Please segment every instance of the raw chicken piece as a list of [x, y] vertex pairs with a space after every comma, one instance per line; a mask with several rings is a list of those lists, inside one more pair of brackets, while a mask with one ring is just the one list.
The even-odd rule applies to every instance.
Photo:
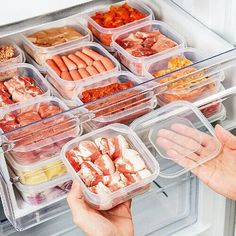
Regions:
[[40, 115], [42, 119], [56, 114], [62, 112], [62, 110], [59, 106], [44, 104], [40, 105], [40, 106], [38, 110], [39, 114]]
[[101, 155], [98, 148], [97, 147], [92, 141], [84, 141], [80, 142], [80, 143], [78, 147], [79, 147], [80, 154], [84, 160], [91, 160], [93, 162], [101, 156]]
[[103, 155], [97, 159], [94, 163], [103, 173], [105, 175], [110, 175], [115, 173], [115, 166], [113, 162], [109, 156], [110, 155], [105, 154]]

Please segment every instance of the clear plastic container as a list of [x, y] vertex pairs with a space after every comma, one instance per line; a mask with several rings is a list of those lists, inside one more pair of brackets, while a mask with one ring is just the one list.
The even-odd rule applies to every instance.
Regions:
[[92, 16], [96, 14], [96, 12], [106, 12], [109, 10], [110, 6], [92, 11], [86, 14], [86, 18], [88, 22], [88, 27], [92, 32], [97, 41], [101, 43], [108, 51], [113, 52], [115, 51], [112, 45], [112, 35], [122, 30], [128, 29], [129, 27], [137, 25], [145, 21], [151, 20], [155, 18], [154, 17], [152, 10], [140, 1], [128, 0], [126, 1], [120, 2], [116, 4], [112, 4], [115, 6], [119, 6], [125, 3], [128, 3], [128, 5], [138, 10], [147, 16], [141, 19], [127, 24], [116, 28], [105, 28], [101, 26], [95, 21], [91, 18]]
[[[76, 179], [80, 182], [85, 199], [93, 208], [101, 210], [107, 210], [112, 208], [119, 204], [128, 200], [142, 193], [146, 192], [149, 188], [152, 181], [158, 176], [159, 172], [159, 166], [157, 162], [146, 148], [141, 141], [133, 131], [127, 126], [120, 124], [113, 124], [100, 129], [99, 129], [77, 138], [71, 141], [64, 146], [62, 150], [61, 155], [69, 173]], [[96, 194], [90, 191], [76, 172], [66, 157], [66, 152], [76, 147], [82, 141], [88, 140], [93, 141], [97, 138], [102, 137], [113, 137], [118, 135], [121, 135], [125, 138], [129, 145], [131, 149], [136, 150], [145, 163], [146, 167], [151, 173], [149, 176], [127, 186], [113, 192], [106, 193], [100, 194]]]
[[[1, 82], [3, 82], [8, 81], [14, 77], [30, 77], [33, 81], [34, 85], [42, 90], [43, 93], [39, 95], [30, 95], [30, 93], [26, 92], [27, 96], [23, 94], [20, 87], [18, 88], [17, 85], [13, 85], [18, 89], [14, 89], [14, 93], [15, 101], [20, 101], [18, 102], [13, 102], [12, 97], [13, 97], [13, 93], [9, 91], [11, 102], [12, 100], [11, 104], [8, 104], [2, 107], [0, 107], [1, 112], [5, 112], [7, 108], [11, 109], [18, 108], [19, 104], [27, 103], [28, 101], [32, 100], [36, 100], [43, 97], [47, 97], [50, 96], [50, 86], [49, 84], [39, 72], [36, 68], [29, 64], [23, 63], [17, 63], [19, 64], [14, 64], [3, 67], [0, 67], [0, 72], [1, 76], [0, 78]], [[17, 96], [16, 94], [16, 90], [20, 92]], [[26, 85], [24, 88], [25, 89]]]
[[15, 183], [15, 186], [17, 190], [18, 190], [24, 201], [33, 206], [37, 206], [53, 201], [55, 202], [56, 199], [60, 199], [66, 196], [66, 195], [71, 188], [72, 184], [72, 181], [68, 175], [66, 175], [59, 179], [50, 183], [46, 183], [36, 186], [27, 186], [23, 185], [20, 183]]
[[[31, 125], [30, 126], [26, 125], [5, 133], [4, 137], [6, 138], [8, 143], [13, 144], [8, 151], [9, 151], [16, 162], [21, 165], [27, 165], [35, 163], [42, 160], [46, 160], [59, 155], [61, 149], [64, 144], [74, 137], [82, 133], [82, 127], [80, 127], [78, 118], [74, 116], [71, 112], [63, 113], [57, 115], [53, 115], [59, 112], [68, 110], [69, 109], [62, 101], [57, 98], [51, 97], [47, 97], [21, 105], [14, 109], [8, 110], [1, 114], [3, 118], [12, 115], [19, 117], [18, 115], [29, 111], [34, 113], [37, 117], [43, 118], [46, 120], [42, 122], [40, 120], [36, 121], [30, 121]], [[56, 109], [56, 111], [53, 114], [52, 109]], [[49, 109], [48, 105], [52, 106]]]
[[[121, 63], [125, 66], [132, 72], [137, 75], [142, 76], [144, 73], [145, 64], [149, 62], [150, 60], [157, 59], [163, 55], [172, 51], [180, 48], [184, 48], [186, 44], [185, 39], [180, 35], [173, 29], [168, 25], [166, 23], [158, 21], [147, 21], [119, 32], [113, 35], [112, 40], [112, 46], [115, 48], [116, 52], [116, 56]], [[132, 55], [122, 47], [115, 41], [120, 40], [121, 40], [128, 37], [131, 34], [138, 32], [151, 32], [158, 31], [162, 34], [172, 40], [177, 44], [176, 46], [160, 52], [149, 56], [145, 56], [137, 57]]]
[[16, 176], [10, 176], [13, 180], [13, 182], [20, 182], [22, 185], [33, 186], [52, 181], [52, 180], [56, 179], [61, 176], [65, 175], [67, 173], [67, 169], [66, 168], [62, 162], [60, 157], [56, 157], [49, 160], [39, 162], [27, 165], [22, 165], [16, 162], [10, 153], [7, 156], [7, 160], [8, 164], [14, 172]]
[[[23, 46], [26, 52], [40, 65], [42, 65], [47, 57], [47, 55], [55, 51], [65, 47], [68, 47], [77, 43], [81, 42], [92, 41], [93, 38], [91, 32], [85, 27], [81, 25], [78, 19], [71, 18], [67, 18], [67, 19], [60, 20], [45, 24], [45, 25], [39, 27], [39, 28], [31, 30], [24, 32], [21, 36], [23, 42]], [[59, 27], [70, 27], [74, 29], [78, 32], [83, 36], [80, 38], [65, 42], [63, 42], [60, 44], [48, 47], [46, 47], [38, 46], [31, 42], [27, 37], [34, 33], [47, 30], [53, 30]]]
[[[95, 118], [92, 121], [92, 126], [98, 128], [113, 123], [128, 123], [132, 121], [138, 117], [143, 115], [153, 110], [156, 106], [156, 100], [154, 94], [152, 90], [147, 88], [148, 87], [144, 85], [137, 87], [130, 87], [127, 91], [123, 91], [113, 96], [101, 99], [85, 106], [80, 110], [86, 112], [91, 111], [95, 114]], [[116, 72], [111, 75], [104, 76], [95, 82], [91, 81], [92, 82], [86, 84], [83, 88], [77, 90], [77, 101], [79, 105], [85, 104], [82, 100], [83, 93], [87, 90], [104, 87], [116, 83], [120, 84], [132, 82], [134, 86], [142, 83], [142, 80], [129, 72], [121, 71], [120, 72]]]
[[195, 168], [216, 157], [221, 150], [221, 145], [214, 133], [214, 129], [209, 122], [198, 109], [191, 103], [184, 101], [177, 102], [174, 102], [156, 110], [134, 121], [130, 126], [152, 153], [152, 155], [156, 158], [160, 165], [160, 176], [166, 178], [175, 178]]
[[84, 84], [85, 83], [93, 81], [98, 77], [104, 76], [109, 73], [114, 73], [120, 69], [120, 65], [116, 59], [103, 48], [103, 47], [96, 43], [92, 42], [86, 42], [88, 43], [83, 43], [75, 45], [72, 47], [63, 50], [57, 51], [56, 51], [52, 54], [49, 55], [49, 58], [51, 58], [55, 55], [61, 55], [59, 56], [68, 55], [77, 51], [81, 51], [84, 48], [89, 48], [103, 56], [109, 59], [112, 63], [114, 67], [114, 68], [111, 69], [89, 77], [75, 81], [71, 81], [65, 80], [59, 77], [51, 67], [45, 63], [45, 65], [48, 75], [48, 79], [49, 81], [65, 99], [71, 99], [74, 97], [77, 86], [83, 88]]

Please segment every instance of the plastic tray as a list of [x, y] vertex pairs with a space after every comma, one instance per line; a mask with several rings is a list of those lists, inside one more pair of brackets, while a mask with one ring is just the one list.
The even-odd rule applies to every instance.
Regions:
[[[119, 32], [113, 35], [112, 40], [112, 46], [115, 48], [116, 52], [116, 56], [121, 63], [125, 66], [132, 72], [137, 75], [143, 76], [144, 72], [145, 64], [149, 62], [149, 60], [153, 60], [155, 58], [159, 59], [158, 58], [164, 54], [180, 48], [184, 48], [186, 44], [185, 39], [180, 35], [173, 29], [168, 25], [166, 23], [158, 21], [147, 21]], [[121, 39], [128, 37], [131, 33], [135, 33], [140, 31], [143, 32], [151, 32], [156, 31], [158, 30], [164, 35], [177, 43], [177, 46], [174, 47], [152, 55], [150, 56], [136, 57], [132, 55], [119, 45], [116, 41], [116, 40]]]
[[29, 204], [34, 206], [38, 206], [47, 203], [51, 201], [55, 201], [57, 199], [61, 199], [61, 198], [66, 196], [67, 192], [71, 189], [72, 183], [69, 176], [67, 175], [66, 175], [57, 180], [50, 183], [47, 183], [36, 186], [25, 186], [20, 183], [16, 183], [15, 186], [19, 192], [23, 199], [23, 200]]
[[60, 157], [53, 158], [49, 160], [38, 162], [34, 164], [24, 165], [18, 164], [10, 154], [8, 154], [7, 157], [7, 161], [9, 165], [16, 175], [17, 176], [11, 176], [11, 178], [14, 178], [13, 182], [20, 182], [22, 185], [33, 186], [52, 181], [52, 180], [57, 178], [65, 174], [66, 174], [67, 170], [60, 158]]
[[114, 68], [108, 71], [100, 73], [100, 74], [93, 76], [91, 76], [85, 79], [82, 79], [78, 81], [69, 81], [61, 79], [52, 69], [51, 67], [46, 64], [45, 65], [48, 75], [48, 79], [49, 81], [65, 99], [71, 99], [74, 97], [75, 93], [77, 87], [83, 87], [85, 82], [86, 83], [90, 83], [90, 82], [95, 80], [97, 77], [104, 76], [109, 73], [113, 73], [119, 70], [120, 69], [120, 65], [116, 59], [103, 48], [103, 47], [96, 43], [92, 42], [86, 42], [88, 43], [83, 43], [77, 44], [72, 47], [62, 50], [55, 52], [54, 53], [49, 55], [49, 58], [57, 54], [62, 55], [67, 55], [71, 53], [73, 53], [86, 47], [91, 49], [106, 57], [110, 59], [114, 65]]
[[[85, 199], [92, 207], [101, 210], [106, 210], [114, 207], [119, 204], [132, 198], [137, 195], [147, 191], [150, 187], [150, 183], [158, 176], [159, 170], [159, 166], [156, 160], [152, 156], [134, 132], [127, 126], [119, 124], [113, 124], [100, 129], [99, 129], [75, 139], [66, 144], [63, 148], [61, 154], [63, 161], [67, 167], [70, 174], [76, 179], [80, 182]], [[152, 173], [150, 176], [118, 190], [112, 193], [108, 193], [101, 195], [95, 194], [89, 190], [80, 178], [69, 162], [66, 157], [66, 152], [72, 149], [78, 145], [82, 140], [93, 140], [100, 137], [113, 137], [118, 135], [122, 135], [126, 140], [129, 144], [132, 149], [136, 150], [144, 161], [148, 170]]]
[[101, 26], [90, 17], [94, 15], [95, 15], [96, 12], [105, 12], [109, 10], [110, 6], [92, 11], [85, 15], [88, 22], [88, 28], [90, 29], [97, 40], [99, 42], [105, 47], [108, 51], [113, 52], [115, 51], [112, 45], [111, 46], [112, 40], [112, 38], [113, 34], [125, 29], [129, 28], [129, 27], [137, 25], [145, 21], [154, 19], [154, 16], [152, 10], [140, 1], [128, 0], [126, 1], [120, 2], [112, 5], [121, 5], [125, 3], [126, 2], [132, 7], [137, 9], [143, 13], [146, 14], [146, 17], [142, 19], [135, 21], [119, 27], [115, 28], [105, 28]]
[[[134, 121], [130, 126], [149, 149], [160, 164], [160, 176], [167, 178], [175, 178], [203, 164], [217, 156], [222, 148], [214, 133], [214, 129], [209, 122], [198, 109], [191, 103], [183, 101], [174, 102], [150, 113]], [[207, 133], [200, 132], [202, 131]]]
[[[42, 123], [41, 121], [32, 123], [30, 127], [26, 126], [9, 132], [4, 135], [8, 142], [13, 142], [14, 146], [10, 150], [14, 160], [19, 164], [23, 165], [27, 165], [35, 163], [42, 160], [46, 160], [59, 155], [61, 149], [64, 144], [74, 137], [82, 133], [82, 127], [79, 126], [79, 120], [69, 112], [70, 113], [62, 114], [58, 115], [47, 118]], [[47, 97], [30, 102], [28, 104], [20, 105], [15, 109], [8, 109], [2, 116], [9, 114], [18, 114], [22, 112], [29, 111], [38, 111], [40, 105], [45, 104], [51, 104], [55, 105], [59, 107], [64, 111], [69, 109], [62, 101], [56, 98], [51, 97]]]
[[[113, 123], [128, 123], [132, 121], [138, 117], [143, 115], [153, 110], [156, 106], [156, 100], [153, 91], [149, 89], [144, 85], [137, 88], [133, 87], [128, 89], [127, 91], [123, 91], [113, 96], [107, 97], [84, 106], [84, 107], [80, 110], [86, 112], [90, 111], [91, 113], [93, 110], [96, 117], [92, 121], [92, 126], [98, 128]], [[116, 72], [111, 75], [104, 76], [95, 82], [91, 81], [92, 82], [86, 84], [82, 89], [77, 90], [77, 99], [78, 105], [84, 104], [81, 100], [82, 92], [87, 90], [101, 87], [109, 85], [115, 83], [131, 82], [135, 85], [142, 83], [142, 80], [137, 77], [130, 72], [120, 71], [121, 72]]]
[[[77, 43], [80, 42], [92, 41], [93, 38], [91, 32], [85, 27], [80, 24], [79, 20], [71, 18], [67, 18], [67, 19], [60, 20], [49, 23], [42, 26], [36, 29], [31, 30], [24, 32], [21, 36], [23, 43], [24, 48], [27, 53], [40, 65], [42, 65], [47, 57], [47, 55], [55, 51], [65, 47], [68, 47]], [[69, 26], [75, 29], [83, 35], [85, 36], [71, 41], [54, 46], [49, 47], [45, 47], [37, 46], [30, 41], [30, 40], [26, 37], [34, 33], [44, 30], [46, 30], [59, 27], [63, 27], [65, 26]]]

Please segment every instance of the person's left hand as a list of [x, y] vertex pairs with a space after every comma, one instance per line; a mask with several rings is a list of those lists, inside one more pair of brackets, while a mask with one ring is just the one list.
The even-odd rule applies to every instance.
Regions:
[[77, 181], [74, 181], [70, 192], [68, 195], [67, 199], [69, 206], [71, 209], [74, 223], [82, 229], [87, 235], [92, 236], [134, 236], [134, 229], [130, 207], [131, 207], [131, 200], [121, 204], [110, 210], [104, 211], [98, 211], [90, 207], [84, 200], [80, 185]]

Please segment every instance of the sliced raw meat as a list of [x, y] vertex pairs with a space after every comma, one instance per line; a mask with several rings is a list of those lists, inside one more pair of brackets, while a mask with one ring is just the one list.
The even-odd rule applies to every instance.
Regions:
[[115, 173], [115, 166], [113, 162], [110, 157], [106, 154], [103, 155], [97, 159], [94, 163], [103, 173], [105, 175], [110, 175], [114, 173]]
[[82, 141], [81, 143], [80, 141], [79, 147], [78, 145], [80, 153], [84, 160], [91, 160], [93, 162], [101, 156], [101, 155], [98, 148], [97, 147], [92, 141]]
[[38, 111], [41, 118], [45, 118], [59, 113], [62, 112], [62, 109], [58, 106], [46, 104], [41, 104], [38, 110]]

